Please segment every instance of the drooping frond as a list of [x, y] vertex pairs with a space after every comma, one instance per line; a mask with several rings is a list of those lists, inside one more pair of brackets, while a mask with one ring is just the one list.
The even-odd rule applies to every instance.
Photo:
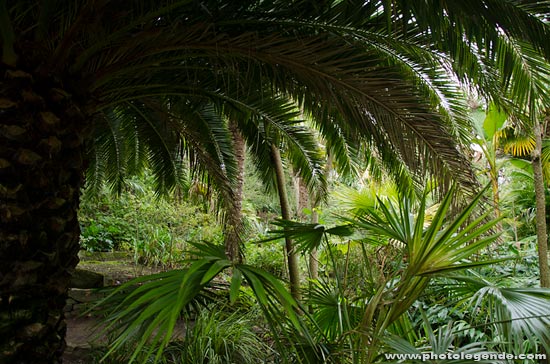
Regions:
[[[321, 120], [340, 123], [341, 135], [358, 134], [378, 148], [380, 154], [393, 152], [412, 172], [421, 175], [427, 170], [437, 177], [452, 176], [470, 189], [473, 174], [467, 171], [468, 163], [460, 154], [460, 149], [453, 139], [457, 135], [464, 135], [465, 127], [457, 128], [462, 122], [458, 108], [450, 114], [452, 104], [448, 100], [450, 94], [441, 80], [439, 85], [431, 80], [446, 74], [441, 66], [438, 74], [434, 74], [427, 63], [422, 67], [415, 63], [405, 66], [406, 55], [389, 59], [382, 46], [388, 48], [389, 40], [370, 49], [358, 40], [352, 45], [343, 41], [340, 34], [327, 35], [304, 34], [298, 39], [284, 33], [264, 34], [260, 31], [231, 35], [237, 25], [226, 21], [221, 24], [226, 27], [228, 35], [222, 37], [207, 33], [215, 28], [202, 24], [179, 31], [169, 40], [176, 45], [164, 48], [157, 46], [152, 54], [121, 54], [116, 63], [110, 65], [111, 73], [99, 74], [94, 81], [98, 91], [108, 90], [103, 99], [129, 100], [139, 97], [145, 92], [150, 96], [165, 94], [211, 97], [216, 89], [209, 89], [216, 79], [216, 87], [237, 87], [246, 98], [250, 92], [250, 85], [271, 84], [273, 95], [286, 95], [296, 101], [311, 115], [335, 115]], [[123, 72], [132, 72], [132, 76], [147, 72], [147, 83], [140, 83], [142, 78], [125, 77]], [[157, 36], [145, 34], [141, 43], [158, 43]], [[209, 72], [205, 65], [215, 63], [218, 73]], [[152, 74], [146, 65], [150, 63], [159, 65]], [[172, 59], [190, 58], [184, 63], [173, 64]], [[434, 100], [442, 101], [440, 109], [430, 105]], [[420, 89], [431, 95], [427, 101]], [[406, 74], [405, 68], [414, 70]], [[441, 110], [447, 110], [442, 117]]]
[[502, 148], [504, 152], [515, 157], [529, 157], [535, 147], [535, 140], [533, 136], [529, 134], [523, 133], [518, 129], [507, 127], [497, 131], [494, 135], [494, 139], [498, 146]]
[[[550, 57], [548, 11], [546, 2], [507, 0], [486, 0], [409, 2], [401, 0], [339, 1], [254, 1], [234, 2], [177, 0], [120, 2], [109, 0], [99, 3], [17, 0], [6, 5], [7, 20], [0, 29], [4, 59], [11, 58], [16, 43], [21, 54], [33, 54], [25, 66], [62, 79], [74, 99], [87, 100], [85, 113], [109, 115], [114, 110], [132, 105], [140, 108], [146, 100], [158, 106], [178, 97], [183, 103], [203, 105], [223, 95], [246, 102], [259, 93], [270, 98], [284, 98], [299, 105], [326, 140], [326, 146], [345, 171], [353, 170], [350, 156], [363, 143], [377, 152], [371, 154], [416, 185], [425, 185], [430, 178], [438, 180], [437, 186], [444, 191], [453, 180], [470, 192], [476, 188], [474, 175], [465, 156], [469, 128], [456, 81], [475, 86], [481, 94], [506, 106], [511, 104], [500, 93], [500, 85], [510, 85], [514, 101], [528, 99], [543, 90], [539, 82], [549, 74], [543, 67]], [[156, 111], [135, 119], [146, 124], [163, 113]], [[173, 171], [160, 168], [169, 174], [164, 182], [175, 181]], [[304, 157], [294, 163], [310, 162]], [[154, 157], [149, 163], [160, 165]]]
[[226, 104], [226, 109], [230, 116], [237, 124], [247, 143], [256, 167], [260, 173], [264, 182], [269, 189], [274, 187], [274, 173], [271, 152], [271, 144], [275, 145], [282, 149], [288, 162], [298, 176], [304, 180], [310, 191], [316, 191], [323, 192], [326, 188], [326, 183], [323, 172], [324, 163], [318, 140], [312, 130], [308, 128], [304, 121], [299, 119], [299, 111], [293, 101], [261, 91], [257, 95], [238, 98], [233, 95], [219, 95]]

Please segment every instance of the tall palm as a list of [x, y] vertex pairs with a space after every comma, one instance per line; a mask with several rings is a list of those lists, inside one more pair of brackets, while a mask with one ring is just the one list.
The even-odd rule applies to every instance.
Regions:
[[[62, 354], [65, 330], [63, 309], [71, 269], [77, 264], [79, 229], [76, 214], [85, 168], [88, 163], [87, 151], [96, 129], [115, 121], [124, 110], [132, 113], [135, 133], [148, 131], [147, 143], [157, 139], [154, 134], [170, 133], [174, 144], [149, 149], [149, 163], [159, 166], [159, 185], [169, 188], [177, 178], [177, 163], [170, 171], [160, 167], [173, 146], [192, 155], [224, 192], [227, 201], [231, 201], [232, 153], [205, 139], [209, 134], [226, 135], [228, 129], [211, 118], [200, 120], [198, 110], [210, 101], [225, 99], [227, 90], [236, 85], [247, 98], [261, 84], [298, 102], [321, 126], [363, 136], [389, 165], [400, 165], [421, 175], [428, 169], [448, 182], [452, 179], [471, 187], [472, 175], [453, 138], [466, 136], [462, 107], [454, 102], [457, 90], [447, 87], [445, 67], [451, 66], [450, 58], [442, 57], [437, 48], [458, 59], [454, 69], [462, 76], [481, 80], [483, 86], [491, 87], [491, 79], [468, 44], [469, 38], [479, 40], [480, 48], [499, 44], [492, 41], [502, 33], [534, 44], [536, 50], [548, 58], [547, 29], [537, 17], [539, 2], [518, 5], [515, 1], [454, 2], [441, 9], [438, 3], [408, 7], [408, 2], [302, 1], [249, 2], [170, 0], [160, 2], [99, 0], [87, 2], [0, 0], [0, 129], [0, 168], [2, 190], [0, 264], [0, 314], [2, 318], [0, 351], [4, 362], [33, 363], [56, 363]], [[432, 37], [441, 28], [452, 43], [439, 42]], [[394, 15], [403, 22], [401, 28], [390, 26]], [[211, 125], [210, 134], [195, 128], [206, 123]]]
[[[281, 213], [283, 219], [290, 219], [290, 208], [286, 188], [286, 182], [282, 154], [284, 154], [285, 159], [307, 184], [310, 189], [325, 190], [325, 184], [321, 168], [321, 154], [315, 135], [297, 117], [299, 113], [296, 105], [289, 100], [276, 95], [263, 92], [260, 88], [257, 95], [237, 101], [234, 97], [228, 99], [221, 108], [226, 114], [233, 128], [235, 150], [238, 151], [247, 144], [255, 166], [262, 177], [262, 181], [268, 189], [277, 190], [280, 202]], [[285, 248], [287, 257], [289, 279], [292, 293], [295, 297], [299, 296], [300, 277], [297, 256], [291, 241], [287, 239]], [[228, 212], [234, 229], [241, 225], [238, 216], [241, 214], [237, 205]], [[237, 159], [239, 166], [239, 174], [244, 174], [244, 152]], [[235, 242], [226, 240], [226, 250], [232, 250], [238, 252]], [[242, 198], [242, 184], [235, 196], [235, 200], [240, 202]], [[237, 185], [241, 184], [239, 180]]]

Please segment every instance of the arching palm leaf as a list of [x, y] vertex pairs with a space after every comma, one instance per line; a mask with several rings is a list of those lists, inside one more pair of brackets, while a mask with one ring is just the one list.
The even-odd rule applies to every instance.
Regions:
[[[106, 357], [119, 350], [126, 350], [127, 345], [132, 345], [132, 355], [128, 362], [133, 362], [142, 357], [148, 358], [155, 352], [156, 362], [171, 339], [177, 319], [187, 319], [197, 305], [205, 302], [216, 295], [215, 291], [228, 290], [232, 301], [237, 300], [241, 286], [245, 284], [250, 287], [274, 335], [278, 333], [291, 332], [310, 343], [309, 348], [317, 345], [310, 336], [298, 313], [301, 309], [280, 280], [268, 273], [257, 268], [243, 264], [234, 264], [225, 255], [223, 247], [207, 243], [193, 243], [194, 249], [188, 253], [197, 258], [190, 260], [191, 265], [187, 269], [170, 271], [154, 275], [137, 278], [119, 287], [96, 305], [107, 313], [104, 330], [116, 333], [116, 338], [111, 345]], [[216, 279], [221, 272], [232, 268], [232, 279], [229, 287], [220, 283]], [[274, 336], [280, 352], [286, 352], [280, 337]], [[287, 357], [282, 360], [287, 363]]]

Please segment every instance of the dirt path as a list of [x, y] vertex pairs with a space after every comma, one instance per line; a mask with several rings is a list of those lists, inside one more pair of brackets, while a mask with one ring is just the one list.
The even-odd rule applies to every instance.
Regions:
[[[106, 337], [98, 337], [98, 331], [100, 331], [98, 324], [98, 318], [91, 316], [79, 316], [78, 312], [69, 312], [66, 318], [67, 327], [66, 340], [67, 346], [63, 358], [63, 364], [94, 364], [98, 363], [101, 357], [98, 350], [93, 349], [106, 345], [107, 341]], [[80, 256], [81, 261], [77, 268], [93, 271], [104, 275], [104, 283], [108, 286], [119, 285], [135, 277], [159, 272], [163, 269], [136, 265], [133, 260], [128, 254], [115, 252], [116, 253], [82, 253]], [[183, 330], [183, 325], [177, 329], [179, 337]]]
[[98, 319], [93, 317], [70, 317], [66, 319], [67, 327], [66, 342], [67, 346], [63, 358], [63, 364], [96, 364], [99, 360], [99, 355], [93, 351], [94, 347], [105, 345], [107, 341], [105, 337], [97, 337]]

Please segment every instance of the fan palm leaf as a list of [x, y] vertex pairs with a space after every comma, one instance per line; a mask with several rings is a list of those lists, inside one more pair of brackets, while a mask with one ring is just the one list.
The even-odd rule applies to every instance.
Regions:
[[411, 343], [399, 337], [395, 336], [387, 338], [385, 342], [392, 350], [397, 355], [385, 354], [384, 358], [400, 359], [396, 361], [387, 361], [390, 363], [424, 363], [429, 362], [463, 364], [471, 363], [473, 361], [483, 363], [505, 363], [508, 361], [498, 359], [498, 353], [486, 349], [483, 343], [473, 343], [467, 344], [458, 348], [454, 347], [453, 343], [456, 337], [451, 323], [438, 329], [437, 333], [434, 332], [425, 314], [423, 314], [423, 326], [426, 333], [428, 343], [420, 347], [416, 347]]
[[513, 352], [516, 347], [513, 343], [520, 343], [529, 340], [534, 348], [541, 344], [547, 351], [550, 342], [548, 327], [550, 323], [550, 312], [548, 308], [549, 290], [544, 288], [517, 288], [501, 287], [478, 275], [451, 276], [459, 285], [449, 286], [449, 291], [454, 293], [470, 309], [483, 309], [490, 313], [491, 320], [484, 325], [493, 326], [502, 340], [500, 344], [505, 351]]

